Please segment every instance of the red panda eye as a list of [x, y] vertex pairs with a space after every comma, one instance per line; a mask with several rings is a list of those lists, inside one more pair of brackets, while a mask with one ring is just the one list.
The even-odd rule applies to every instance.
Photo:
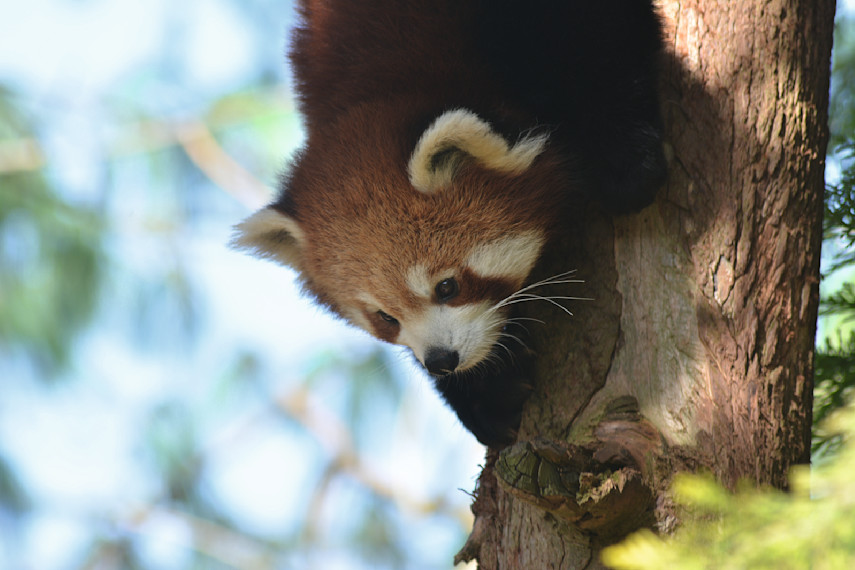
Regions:
[[378, 310], [377, 313], [383, 320], [391, 324], [397, 325], [398, 324], [398, 320], [381, 310]]
[[455, 278], [447, 278], [438, 283], [435, 288], [435, 292], [438, 299], [443, 302], [447, 301], [455, 297], [459, 292], [459, 286]]

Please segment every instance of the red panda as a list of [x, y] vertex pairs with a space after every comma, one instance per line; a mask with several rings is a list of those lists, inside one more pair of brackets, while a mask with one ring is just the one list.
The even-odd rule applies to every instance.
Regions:
[[528, 390], [529, 351], [508, 349], [513, 304], [531, 298], [529, 277], [543, 250], [567, 222], [567, 212], [590, 198], [616, 214], [647, 206], [665, 175], [656, 69], [661, 47], [660, 25], [650, 0], [616, 0], [609, 2], [534, 0], [303, 0], [290, 54], [307, 138], [281, 182], [279, 198], [238, 225], [234, 245], [296, 269], [305, 290], [329, 310], [380, 339], [409, 347], [464, 425], [486, 446], [501, 446], [512, 442]]

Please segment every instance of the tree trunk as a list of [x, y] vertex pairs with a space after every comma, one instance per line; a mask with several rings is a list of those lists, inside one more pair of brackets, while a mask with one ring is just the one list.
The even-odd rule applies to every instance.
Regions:
[[570, 223], [573, 229], [540, 270], [544, 276], [575, 268], [585, 283], [557, 292], [595, 299], [571, 305], [572, 319], [545, 305], [531, 314], [549, 324], [532, 332], [538, 359], [535, 394], [527, 404], [517, 445], [489, 454], [473, 506], [476, 527], [457, 560], [478, 559], [480, 569], [598, 568], [601, 547], [644, 525], [670, 531], [676, 522], [666, 490], [675, 472], [706, 467], [729, 486], [741, 478], [785, 488], [790, 465], [809, 462], [815, 326], [817, 307], [829, 69], [835, 0], [749, 0], [727, 3], [704, 0], [663, 0], [659, 5], [665, 21], [667, 54], [663, 67], [663, 109], [673, 155], [669, 180], [654, 205], [635, 215], [611, 219], [589, 207]]

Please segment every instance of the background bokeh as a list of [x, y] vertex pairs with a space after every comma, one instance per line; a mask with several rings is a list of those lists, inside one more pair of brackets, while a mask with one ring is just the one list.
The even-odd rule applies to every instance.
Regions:
[[[286, 158], [302, 141], [283, 54], [294, 13], [291, 2], [219, 0], [0, 0], [0, 569], [272, 569], [449, 568], [472, 523], [468, 507], [484, 450], [455, 420], [405, 354], [336, 322], [300, 297], [289, 271], [229, 250], [231, 226], [268, 200]], [[828, 180], [840, 181], [852, 159], [845, 145], [853, 124], [849, 78], [855, 76], [852, 19], [842, 21], [837, 43], [848, 46], [836, 71], [838, 127]], [[830, 232], [826, 244], [826, 294], [845, 288], [852, 271], [830, 269], [853, 251], [850, 235]], [[851, 355], [843, 338], [851, 331], [832, 315], [819, 339], [827, 354]], [[839, 399], [854, 383], [848, 375], [831, 388]], [[855, 3], [840, 2], [841, 13]]]
[[209, 0], [36, 0], [0, 6], [0, 568], [43, 569], [102, 568], [448, 568], [470, 525], [468, 506], [483, 450], [440, 403], [405, 355], [335, 321], [300, 298], [289, 271], [229, 250], [231, 226], [269, 198], [286, 158], [302, 140], [283, 54], [295, 11], [289, 2]]

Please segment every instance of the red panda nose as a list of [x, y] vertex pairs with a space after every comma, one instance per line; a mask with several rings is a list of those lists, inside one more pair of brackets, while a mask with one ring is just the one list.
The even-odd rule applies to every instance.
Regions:
[[443, 348], [432, 347], [427, 349], [424, 361], [424, 365], [431, 374], [436, 375], [444, 375], [453, 372], [457, 367], [459, 363], [459, 355], [457, 351], [450, 350]]

